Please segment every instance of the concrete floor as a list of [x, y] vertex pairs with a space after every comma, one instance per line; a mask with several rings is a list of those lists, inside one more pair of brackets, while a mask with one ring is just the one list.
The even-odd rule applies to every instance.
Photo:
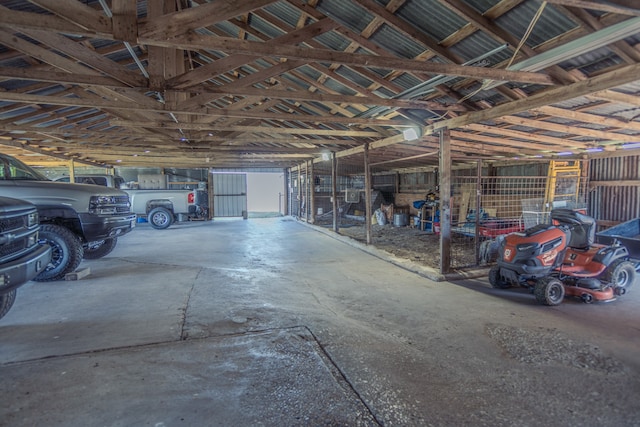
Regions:
[[525, 290], [492, 290], [485, 278], [438, 283], [379, 258], [286, 217], [190, 223], [159, 231], [142, 224], [131, 234], [122, 238], [114, 252], [101, 260], [83, 261], [81, 268], [90, 267], [92, 275], [77, 281], [27, 284], [19, 290], [15, 306], [0, 322], [0, 425], [5, 426], [419, 426], [429, 425], [484, 426], [627, 426], [640, 425], [640, 284], [614, 303], [589, 305], [569, 300], [555, 308], [539, 306]]

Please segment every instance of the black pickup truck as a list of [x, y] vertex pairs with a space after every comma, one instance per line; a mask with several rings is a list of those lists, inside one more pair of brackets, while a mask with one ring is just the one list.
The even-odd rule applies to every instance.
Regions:
[[46, 244], [40, 244], [38, 234], [39, 228], [38, 213], [35, 206], [22, 200], [4, 197], [0, 197], [0, 318], [5, 316], [14, 303], [18, 287], [29, 281], [46, 269], [51, 259], [51, 247]]
[[129, 196], [121, 190], [96, 185], [74, 184], [54, 182], [13, 157], [0, 153], [0, 195], [24, 200], [34, 204], [38, 210], [41, 227], [39, 235], [41, 240], [47, 242], [52, 248], [52, 261], [46, 269], [33, 280], [40, 281], [60, 280], [78, 267], [83, 258], [95, 259], [105, 256], [115, 248], [118, 239], [135, 228], [136, 216], [132, 211]]

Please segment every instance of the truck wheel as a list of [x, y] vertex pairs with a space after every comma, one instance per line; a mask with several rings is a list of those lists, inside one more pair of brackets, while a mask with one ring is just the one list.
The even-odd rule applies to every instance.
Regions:
[[79, 265], [83, 257], [83, 248], [77, 236], [67, 229], [61, 226], [52, 224], [42, 224], [39, 231], [40, 243], [45, 243], [50, 245], [52, 249], [52, 259], [48, 266], [37, 276], [32, 280], [41, 282], [48, 281], [53, 281], [61, 279], [68, 273], [73, 272]]
[[635, 281], [636, 275], [635, 267], [633, 263], [622, 259], [618, 259], [611, 264], [609, 266], [605, 271], [603, 278], [606, 282], [610, 283], [614, 288], [623, 288], [627, 291]]
[[17, 289], [13, 289], [13, 290], [6, 293], [0, 294], [0, 318], [4, 317], [8, 312], [14, 303], [17, 293]]
[[157, 207], [152, 209], [148, 215], [148, 221], [154, 229], [165, 229], [169, 227], [173, 222], [173, 215], [171, 211], [163, 207]]
[[552, 277], [546, 277], [538, 280], [534, 288], [534, 294], [537, 301], [541, 304], [551, 306], [559, 305], [563, 300], [565, 293], [564, 286], [560, 280]]
[[103, 257], [110, 253], [116, 247], [117, 241], [117, 236], [112, 238], [108, 238], [97, 242], [93, 242], [87, 246], [84, 250], [84, 259], [98, 259]]

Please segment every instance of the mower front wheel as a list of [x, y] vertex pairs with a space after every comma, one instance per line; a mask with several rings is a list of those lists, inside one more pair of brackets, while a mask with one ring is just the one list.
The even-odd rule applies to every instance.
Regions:
[[541, 304], [551, 306], [559, 305], [563, 300], [565, 294], [565, 290], [564, 286], [560, 280], [552, 277], [549, 277], [538, 280], [534, 288], [534, 294], [537, 301]]
[[610, 264], [604, 274], [604, 281], [608, 282], [616, 289], [620, 288], [623, 289], [628, 290], [635, 280], [636, 274], [634, 264], [625, 260], [619, 259]]
[[493, 288], [501, 289], [505, 289], [511, 287], [510, 283], [502, 279], [500, 272], [500, 267], [494, 265], [489, 272], [489, 282]]

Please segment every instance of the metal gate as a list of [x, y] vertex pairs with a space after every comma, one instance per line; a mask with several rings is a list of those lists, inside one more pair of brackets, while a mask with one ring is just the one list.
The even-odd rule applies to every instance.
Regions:
[[213, 217], [246, 217], [247, 213], [247, 176], [243, 173], [213, 173], [212, 179], [213, 181]]

